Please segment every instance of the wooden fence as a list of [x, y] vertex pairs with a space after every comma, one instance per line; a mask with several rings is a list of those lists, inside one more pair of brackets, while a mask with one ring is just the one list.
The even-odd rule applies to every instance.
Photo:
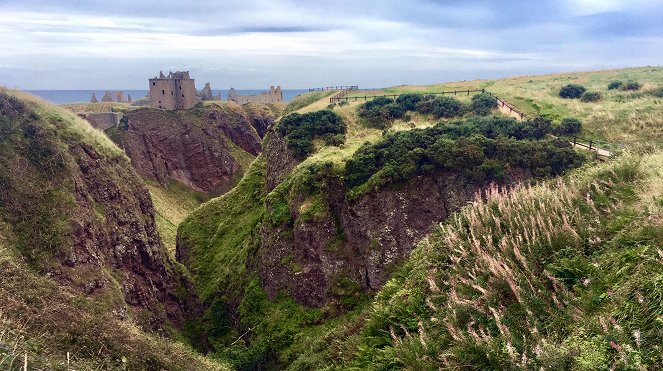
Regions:
[[316, 88], [311, 88], [307, 91], [312, 92], [319, 91], [340, 90], [359, 90], [358, 86], [354, 85], [352, 86], [332, 86]]

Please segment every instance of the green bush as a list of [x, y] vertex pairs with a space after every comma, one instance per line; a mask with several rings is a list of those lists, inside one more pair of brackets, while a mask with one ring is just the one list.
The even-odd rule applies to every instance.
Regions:
[[628, 81], [622, 87], [623, 90], [628, 90], [635, 91], [640, 90], [641, 86], [641, 84], [636, 81], [632, 80]]
[[350, 103], [346, 100], [342, 100], [338, 102], [339, 107], [340, 106], [344, 106], [349, 104]]
[[622, 81], [616, 80], [615, 81], [611, 81], [608, 86], [609, 91], [610, 90], [621, 89], [624, 84]]
[[581, 101], [586, 103], [591, 102], [597, 102], [601, 100], [602, 99], [602, 95], [598, 92], [584, 92], [581, 97]]
[[568, 84], [560, 89], [559, 94], [560, 97], [567, 99], [577, 99], [581, 97], [584, 92], [585, 94], [586, 88], [580, 85], [576, 84]]
[[654, 96], [659, 98], [663, 98], [663, 87], [661, 87], [656, 89], [655, 89], [650, 93]]
[[453, 138], [468, 137], [474, 135], [481, 135], [493, 139], [497, 138], [501, 136], [513, 138], [518, 140], [527, 139], [542, 139], [552, 131], [552, 124], [550, 120], [542, 117], [537, 117], [524, 122], [519, 122], [513, 118], [497, 116], [491, 117], [475, 116], [467, 119], [438, 124], [435, 127], [439, 135], [445, 135]]
[[338, 145], [344, 143], [347, 128], [341, 117], [337, 114], [330, 110], [324, 110], [303, 114], [293, 113], [283, 118], [277, 127], [278, 133], [285, 137], [289, 148], [293, 151], [293, 156], [299, 160], [305, 159], [313, 150], [313, 140], [318, 139], [323, 139], [326, 145]]
[[575, 135], [581, 132], [582, 128], [582, 124], [581, 121], [575, 118], [564, 118], [559, 125], [554, 128], [554, 134], [561, 136], [568, 136]]
[[465, 106], [458, 100], [452, 97], [441, 96], [428, 99], [422, 101], [417, 104], [417, 111], [424, 114], [431, 114], [438, 118], [452, 118], [462, 116], [466, 110]]
[[396, 99], [396, 103], [400, 104], [404, 110], [409, 111], [415, 111], [417, 108], [417, 104], [423, 100], [424, 100], [424, 96], [420, 94], [411, 93], [401, 95]]
[[361, 105], [358, 110], [359, 117], [370, 127], [381, 129], [385, 129], [389, 127], [391, 123], [394, 119], [400, 118], [405, 114], [405, 110], [397, 103], [392, 99], [384, 97], [379, 97]]
[[[512, 121], [505, 119], [502, 121], [478, 120], [453, 124], [441, 124], [431, 128], [419, 129], [388, 134], [380, 142], [362, 146], [346, 164], [346, 184], [347, 188], [359, 187], [370, 180], [371, 187], [380, 187], [405, 181], [422, 174], [445, 170], [463, 173], [475, 180], [482, 181], [502, 180], [507, 167], [518, 167], [530, 170], [535, 176], [542, 177], [561, 174], [564, 170], [578, 166], [583, 158], [573, 150], [568, 142], [563, 140], [520, 140], [503, 136], [493, 123], [503, 123], [517, 127]], [[527, 123], [529, 135], [533, 137], [543, 137], [545, 132], [550, 130], [550, 120], [538, 119]], [[483, 128], [496, 139], [484, 136]]]
[[335, 103], [330, 103], [327, 107], [327, 109], [332, 110], [338, 105]]
[[470, 106], [470, 110], [474, 113], [478, 115], [488, 115], [493, 109], [497, 108], [497, 99], [491, 95], [487, 93], [481, 93], [473, 96]]

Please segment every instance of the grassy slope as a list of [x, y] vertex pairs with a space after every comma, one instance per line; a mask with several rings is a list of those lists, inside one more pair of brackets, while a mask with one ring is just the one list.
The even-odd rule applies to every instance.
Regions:
[[[8, 226], [0, 224], [0, 369], [13, 369], [22, 365], [23, 358], [27, 355], [29, 367], [36, 369], [66, 369], [66, 353], [70, 352], [70, 365], [78, 369], [147, 369], [152, 367], [170, 369], [187, 369], [191, 366], [202, 369], [223, 369], [221, 365], [203, 359], [181, 344], [144, 333], [128, 321], [121, 321], [117, 313], [109, 308], [107, 298], [98, 296], [92, 299], [63, 287], [51, 278], [38, 274], [24, 256], [25, 252], [16, 245], [27, 237], [14, 234]], [[19, 98], [26, 104], [34, 126], [42, 130], [39, 137], [31, 142], [20, 136], [4, 137], [3, 156], [11, 157], [16, 149], [27, 146], [34, 152], [61, 149], [60, 157], [65, 157], [68, 146], [73, 143], [85, 143], [95, 148], [100, 155], [128, 164], [128, 158], [104, 134], [73, 114], [34, 97], [19, 92], [2, 90], [3, 94]], [[60, 189], [50, 189], [49, 178], [65, 176], [66, 171], [56, 175], [3, 173], [3, 180], [28, 179], [23, 184], [25, 196], [34, 201], [35, 212], [27, 219], [35, 222], [41, 235], [48, 237], [66, 226], [67, 218], [62, 219], [63, 207], [74, 198]], [[34, 239], [45, 243], [28, 246], [33, 252], [57, 247], [56, 235], [52, 240]], [[3, 134], [12, 133], [14, 123], [2, 117]], [[40, 166], [47, 168], [50, 164], [43, 162]]]
[[263, 157], [259, 156], [235, 188], [222, 196], [209, 201], [196, 210], [181, 224], [180, 232], [183, 237], [182, 243], [193, 248], [189, 254], [196, 259], [191, 261], [189, 268], [193, 276], [202, 299], [206, 300], [222, 286], [242, 285], [234, 280], [242, 277], [249, 254], [253, 247], [256, 230], [264, 214], [263, 193], [265, 162]]
[[175, 255], [177, 228], [184, 219], [203, 202], [207, 200], [209, 196], [192, 190], [186, 186], [178, 182], [174, 181], [165, 187], [151, 180], [146, 179], [145, 182], [150, 192], [151, 196], [156, 212], [156, 221], [162, 241], [173, 259]]
[[[644, 67], [624, 69], [573, 73], [564, 73], [534, 76], [522, 76], [493, 80], [479, 80], [439, 84], [427, 86], [399, 86], [375, 92], [376, 94], [414, 92], [429, 92], [484, 88], [496, 94], [526, 113], [532, 115], [540, 114], [557, 121], [565, 117], [575, 117], [583, 120], [586, 136], [618, 144], [631, 144], [645, 140], [663, 143], [663, 98], [657, 98], [647, 94], [651, 89], [663, 86], [663, 67]], [[595, 103], [583, 103], [578, 100], [568, 100], [557, 97], [560, 87], [570, 83], [581, 84], [591, 91], [600, 92], [605, 97], [602, 101]], [[635, 80], [644, 85], [640, 92], [627, 92], [607, 89], [609, 82], [615, 80]], [[358, 92], [353, 95], [365, 95], [365, 92]]]
[[[256, 196], [261, 179], [255, 178], [252, 182], [242, 182], [233, 192], [221, 198], [210, 201], [190, 218], [187, 234], [195, 237], [200, 254], [197, 283], [203, 287], [203, 293], [208, 299], [214, 296], [214, 291], [226, 282], [236, 284], [238, 279], [244, 283], [229, 289], [237, 294], [247, 282], [243, 274], [249, 246], [256, 246], [256, 232], [251, 232], [261, 219], [258, 215], [264, 214], [264, 207], [247, 206], [245, 202], [250, 199], [262, 204], [265, 195]], [[305, 330], [298, 328], [295, 333], [296, 342], [280, 356], [291, 360], [302, 354], [293, 365], [293, 369], [305, 369], [309, 363], [320, 367], [318, 353], [324, 353], [323, 362], [334, 360], [353, 363], [350, 354], [357, 351], [357, 345], [372, 351], [371, 345], [359, 345], [364, 339], [356, 334], [363, 328], [363, 321], [370, 312], [359, 315], [351, 313], [344, 318]], [[347, 106], [333, 108], [345, 118], [348, 128], [347, 142], [339, 147], [323, 147], [303, 162], [300, 167], [313, 163], [330, 161], [339, 167], [365, 142], [376, 142], [382, 137], [381, 131], [363, 127], [357, 118], [355, 111], [360, 102], [353, 102]], [[508, 79], [494, 82], [481, 81], [439, 85], [428, 87], [399, 87], [387, 90], [393, 92], [418, 91], [422, 92], [458, 88], [488, 87], [492, 83], [490, 90], [515, 101], [508, 93], [517, 88]], [[298, 103], [290, 105], [286, 111], [308, 112], [326, 108], [328, 104], [328, 95], [307, 94]], [[416, 127], [428, 127], [436, 122], [429, 117], [415, 115], [409, 122], [395, 122], [391, 130], [408, 130], [412, 121]], [[270, 305], [263, 302], [260, 309], [252, 315], [263, 315], [265, 319], [279, 318], [267, 314], [280, 311], [264, 308]], [[541, 87], [529, 82], [524, 89], [532, 89], [521, 94], [539, 98]], [[628, 103], [639, 107], [648, 104], [648, 98], [629, 96]], [[597, 78], [601, 84], [609, 82], [613, 77], [601, 75]], [[581, 104], [578, 102], [567, 102], [551, 97], [555, 104]], [[541, 76], [542, 84], [557, 77]], [[595, 106], [591, 111], [598, 115], [603, 106]], [[238, 217], [248, 217], [248, 224], [245, 220], [237, 223]], [[590, 132], [598, 124], [589, 122]], [[406, 273], [414, 267], [410, 265], [402, 271]], [[231, 225], [240, 230], [235, 236]], [[382, 335], [389, 333], [389, 329], [382, 328]], [[221, 274], [217, 276], [217, 266], [221, 266]], [[289, 324], [281, 327], [293, 331]], [[338, 346], [330, 348], [330, 342], [335, 342]], [[346, 343], [340, 339], [350, 337]], [[592, 107], [591, 103], [580, 108]], [[528, 77], [526, 81], [538, 79]], [[416, 267], [420, 262], [412, 262]], [[355, 322], [347, 319], [356, 318]], [[385, 289], [387, 295], [392, 295]]]
[[184, 345], [153, 335], [146, 334], [130, 323], [119, 320], [117, 315], [108, 312], [106, 307], [63, 288], [48, 278], [36, 274], [17, 258], [0, 233], [0, 321], [0, 370], [19, 370], [27, 356], [28, 369], [59, 370], [90, 370], [97, 369], [112, 370], [147, 369], [188, 370], [192, 369], [209, 370], [223, 370], [228, 369], [221, 364], [204, 358]]
[[663, 269], [663, 152], [641, 156], [627, 155], [614, 162], [583, 169], [561, 181], [554, 181], [531, 188], [522, 188], [510, 193], [493, 193], [486, 202], [480, 201], [462, 211], [422, 242], [402, 269], [378, 294], [370, 307], [356, 320], [334, 329], [326, 336], [308, 341], [309, 349], [292, 365], [292, 369], [324, 368], [333, 369], [432, 369], [443, 368], [500, 369], [528, 368], [565, 369], [652, 368], [662, 364]]

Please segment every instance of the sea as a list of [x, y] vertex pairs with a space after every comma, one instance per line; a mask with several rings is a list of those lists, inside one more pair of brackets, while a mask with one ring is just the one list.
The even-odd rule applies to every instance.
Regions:
[[[29, 93], [43, 98], [55, 104], [85, 103], [90, 101], [93, 92], [99, 101], [104, 96], [104, 90], [25, 90]], [[282, 89], [284, 102], [288, 102], [298, 95], [309, 91], [306, 89]], [[131, 94], [132, 100], [143, 98], [148, 94], [148, 90], [121, 90], [126, 96]], [[265, 90], [235, 89], [241, 95], [249, 95], [258, 94]], [[222, 100], [227, 100], [228, 90], [213, 90], [214, 95], [221, 93]], [[117, 89], [107, 89], [110, 90], [119, 90]]]

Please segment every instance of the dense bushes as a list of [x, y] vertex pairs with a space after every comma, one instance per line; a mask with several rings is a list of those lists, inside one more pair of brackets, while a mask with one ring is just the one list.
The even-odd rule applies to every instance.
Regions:
[[561, 136], [568, 136], [575, 135], [581, 132], [582, 128], [581, 121], [575, 118], [564, 118], [559, 125], [554, 128], [554, 134]]
[[641, 86], [641, 84], [636, 81], [632, 80], [630, 80], [625, 83], [619, 80], [614, 80], [616, 81], [611, 81], [608, 86], [609, 91], [610, 90], [614, 90], [618, 89], [623, 90], [630, 90], [635, 91], [640, 90]]
[[326, 145], [339, 145], [345, 142], [345, 134], [347, 129], [341, 117], [332, 111], [328, 110], [323, 110], [305, 114], [293, 113], [283, 118], [277, 127], [277, 131], [286, 138], [288, 146], [293, 152], [295, 158], [302, 160], [308, 156], [313, 150], [313, 140], [318, 139], [322, 139]]
[[409, 93], [401, 95], [396, 99], [396, 103], [400, 104], [406, 111], [415, 111], [417, 108], [417, 104], [424, 100], [424, 96], [420, 94]]
[[435, 96], [429, 96], [428, 98], [417, 105], [417, 111], [424, 114], [431, 114], [437, 118], [451, 118], [458, 117], [464, 114], [466, 110], [462, 102], [454, 98], [445, 96], [433, 97]]
[[518, 133], [523, 138], [542, 138], [550, 129], [550, 121], [543, 119], [533, 120], [524, 124], [519, 123], [512, 119], [494, 118], [475, 118], [464, 122], [440, 124], [432, 128], [418, 129], [390, 134], [378, 143], [365, 145], [356, 152], [346, 165], [346, 186], [350, 188], [362, 186], [377, 187], [408, 180], [417, 175], [445, 170], [461, 172], [478, 181], [501, 180], [509, 167], [517, 167], [531, 170], [534, 176], [548, 176], [557, 175], [569, 168], [578, 166], [582, 161], [582, 157], [573, 150], [568, 142], [561, 140], [517, 140], [514, 135], [507, 137], [506, 133]]
[[406, 111], [402, 105], [389, 98], [383, 97], [379, 97], [360, 106], [358, 112], [359, 116], [368, 124], [368, 126], [382, 129], [387, 128], [390, 124], [392, 120], [403, 117]]
[[602, 99], [602, 95], [598, 92], [584, 92], [581, 97], [581, 101], [586, 103], [591, 102], [596, 102], [601, 100]]
[[641, 84], [636, 81], [630, 80], [631, 81], [627, 81], [625, 85], [621, 88], [624, 90], [630, 90], [635, 91], [640, 90], [641, 86]]
[[[384, 129], [388, 128], [393, 120], [403, 118], [408, 111], [415, 111], [424, 114], [428, 114], [432, 115], [436, 118], [453, 118], [462, 116], [469, 111], [468, 107], [455, 98], [444, 96], [425, 95], [413, 93], [400, 95], [396, 100], [384, 97], [380, 97], [366, 103], [359, 107], [358, 114], [369, 127]], [[487, 95], [476, 99], [474, 105], [475, 113], [485, 114], [487, 107], [494, 107], [497, 101], [489, 95]]]
[[559, 96], [566, 99], [577, 99], [581, 97], [584, 92], [585, 94], [586, 88], [580, 85], [576, 84], [569, 84], [563, 87], [562, 87], [560, 91], [559, 92]]
[[478, 115], [488, 115], [495, 108], [497, 108], [497, 99], [493, 96], [487, 93], [481, 93], [472, 97], [472, 100], [470, 106], [470, 110]]
[[624, 84], [622, 81], [616, 80], [615, 81], [611, 81], [608, 86], [608, 89], [611, 90], [620, 89], [622, 88]]

